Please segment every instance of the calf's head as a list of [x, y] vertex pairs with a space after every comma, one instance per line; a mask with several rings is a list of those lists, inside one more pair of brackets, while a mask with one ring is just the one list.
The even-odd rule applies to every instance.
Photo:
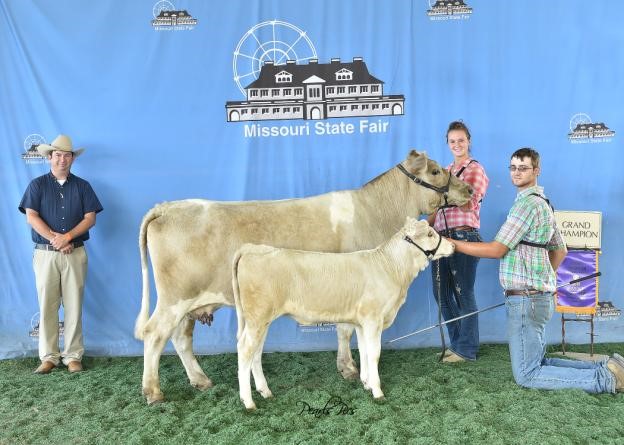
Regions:
[[454, 252], [454, 245], [450, 242], [441, 236], [424, 220], [418, 220], [415, 218], [407, 217], [406, 222], [400, 232], [406, 237], [406, 241], [414, 244], [414, 248], [419, 248], [427, 256], [429, 260], [436, 260], [442, 257], [451, 256]]
[[[406, 171], [418, 180], [423, 181], [420, 185], [424, 187], [422, 191], [427, 196], [425, 213], [432, 213], [436, 208], [445, 204], [445, 193], [448, 204], [460, 206], [466, 204], [469, 200], [472, 194], [472, 190], [470, 186], [453, 175], [443, 168], [436, 162], [428, 158], [425, 152], [420, 153], [412, 149], [406, 159], [402, 164]], [[433, 187], [431, 188], [427, 187], [423, 182]], [[448, 191], [445, 191], [448, 185]]]

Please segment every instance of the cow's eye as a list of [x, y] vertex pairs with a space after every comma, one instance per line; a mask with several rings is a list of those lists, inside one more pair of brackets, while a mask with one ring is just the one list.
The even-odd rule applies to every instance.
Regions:
[[429, 231], [428, 233], [428, 237], [433, 237], [433, 231]]
[[436, 169], [432, 171], [432, 175], [436, 175], [440, 174], [440, 170], [438, 169]]

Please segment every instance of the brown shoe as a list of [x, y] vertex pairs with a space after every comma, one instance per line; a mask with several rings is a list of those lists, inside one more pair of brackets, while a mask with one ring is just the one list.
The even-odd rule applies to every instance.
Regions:
[[[447, 349], [445, 349], [444, 354], [442, 358], [445, 358], [450, 356], [450, 355], [454, 353], [451, 350]], [[442, 352], [438, 352], [436, 355], [437, 358], [440, 359]]]
[[83, 369], [82, 365], [80, 361], [75, 360], [68, 363], [67, 368], [70, 373], [74, 373], [83, 371]]
[[53, 362], [45, 360], [33, 371], [36, 374], [46, 374], [50, 373], [52, 369], [56, 367], [56, 366]]
[[445, 356], [442, 360], [443, 363], [454, 363], [465, 362], [466, 360], [460, 356], [452, 352], [447, 356]]

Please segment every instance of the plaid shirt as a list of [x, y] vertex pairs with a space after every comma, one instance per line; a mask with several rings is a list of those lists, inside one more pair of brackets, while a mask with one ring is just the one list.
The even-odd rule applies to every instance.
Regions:
[[[510, 210], [505, 222], [494, 239], [511, 249], [501, 260], [499, 274], [500, 283], [505, 290], [519, 290], [531, 288], [548, 292], [554, 292], [556, 285], [556, 275], [549, 260], [548, 251], [565, 248], [565, 244], [556, 225], [554, 214], [546, 201], [538, 196], [532, 196], [531, 192], [544, 196], [542, 187], [533, 186], [518, 193], [514, 204]], [[518, 243], [522, 240], [547, 245], [546, 249]]]
[[489, 182], [489, 180], [482, 166], [476, 161], [469, 163], [473, 158], [468, 158], [458, 166], [450, 165], [446, 168], [455, 176], [459, 170], [465, 166], [467, 166], [459, 178], [473, 187], [473, 194], [470, 201], [470, 210], [464, 211], [457, 207], [440, 210], [437, 212], [433, 228], [440, 231], [447, 229], [442, 212], [444, 212], [448, 224], [448, 228], [463, 226], [469, 226], [477, 229], [480, 228], [480, 216], [481, 200], [485, 195]]

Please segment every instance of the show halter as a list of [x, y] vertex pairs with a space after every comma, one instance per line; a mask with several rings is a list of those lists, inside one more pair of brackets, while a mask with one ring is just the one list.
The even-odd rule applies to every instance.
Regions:
[[403, 239], [416, 247], [426, 256], [428, 260], [432, 260], [435, 255], [441, 244], [442, 238], [442, 236], [438, 234], [438, 242], [435, 248], [433, 249], [425, 250], [421, 247], [407, 235], [405, 235]]

